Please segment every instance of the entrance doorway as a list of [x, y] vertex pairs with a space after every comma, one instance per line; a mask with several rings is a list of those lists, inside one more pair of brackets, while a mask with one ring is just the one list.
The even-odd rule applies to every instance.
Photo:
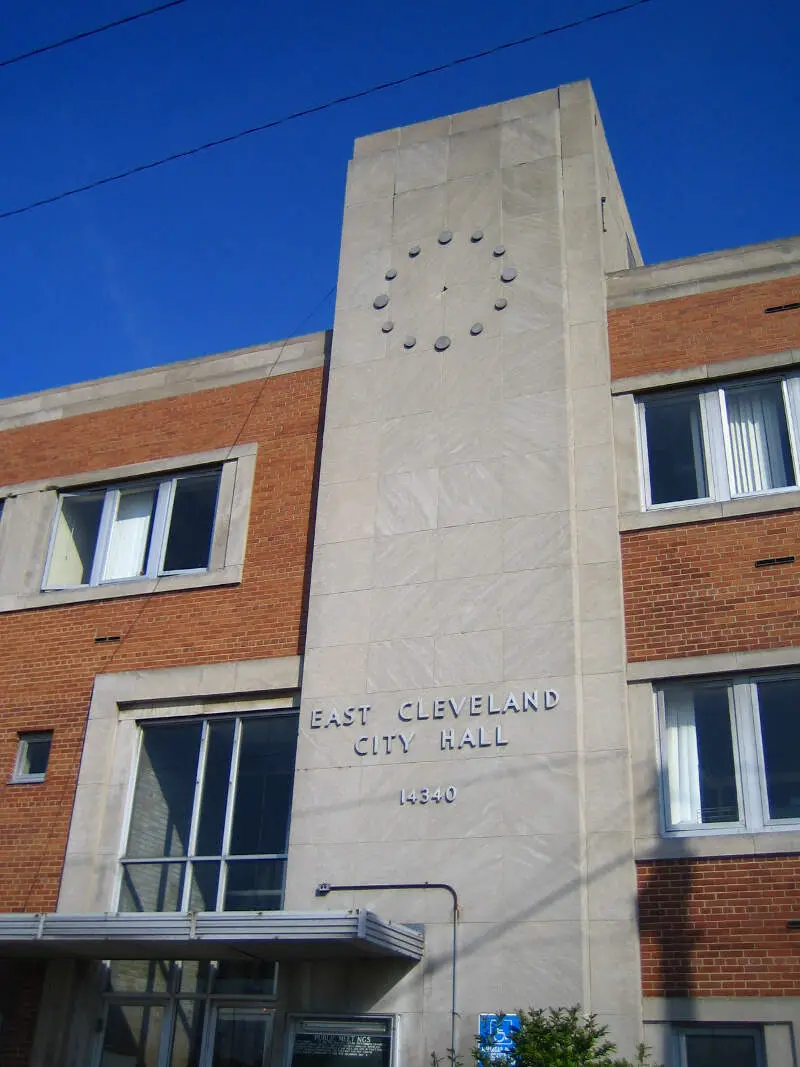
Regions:
[[264, 1067], [269, 1061], [274, 1015], [275, 964], [243, 963], [202, 964], [167, 961], [116, 961], [110, 965], [109, 992], [105, 999], [105, 1024], [94, 1067]]

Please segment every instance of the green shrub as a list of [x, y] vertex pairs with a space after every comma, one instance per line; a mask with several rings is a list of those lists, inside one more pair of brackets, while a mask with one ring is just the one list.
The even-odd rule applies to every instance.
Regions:
[[[579, 1006], [569, 1008], [534, 1009], [518, 1012], [520, 1027], [515, 1036], [515, 1050], [513, 1061], [516, 1067], [653, 1067], [649, 1050], [644, 1044], [638, 1045], [636, 1059], [632, 1061], [616, 1057], [616, 1045], [607, 1039], [608, 1027], [598, 1023], [596, 1015], [582, 1013]], [[473, 1049], [474, 1060], [481, 1067], [501, 1067], [504, 1058], [492, 1058], [491, 1041], [480, 1040]]]

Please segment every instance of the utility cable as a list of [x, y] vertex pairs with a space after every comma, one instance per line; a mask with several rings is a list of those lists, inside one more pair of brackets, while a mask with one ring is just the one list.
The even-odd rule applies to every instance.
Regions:
[[0, 213], [0, 221], [127, 178], [241, 139], [248, 136], [281, 126], [297, 119], [320, 113], [342, 104], [365, 98], [385, 90], [398, 87], [424, 77], [449, 70], [543, 38], [637, 8], [652, 2], [652, 0], [631, 0], [631, 2], [510, 41], [381, 83], [288, 114], [169, 155], [90, 182]]
[[5, 59], [0, 59], [0, 68], [6, 67], [54, 50], [75, 42], [100, 34], [109, 30], [150, 16], [170, 8], [174, 8], [188, 1], [186, 0], [171, 0], [154, 7], [122, 18], [31, 50]]

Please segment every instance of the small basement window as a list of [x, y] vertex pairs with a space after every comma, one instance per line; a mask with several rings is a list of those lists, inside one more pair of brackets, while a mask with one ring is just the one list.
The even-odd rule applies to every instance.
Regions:
[[140, 578], [155, 578], [161, 575], [199, 572], [208, 569], [216, 510], [221, 468], [174, 476], [155, 481], [135, 481], [98, 489], [61, 493], [42, 587], [47, 590], [76, 588]]
[[680, 1029], [677, 1033], [678, 1051], [678, 1062], [681, 1067], [717, 1067], [721, 1065], [728, 1067], [763, 1067], [764, 1061], [762, 1045], [763, 1036], [760, 1029], [739, 1027], [698, 1027]]
[[39, 732], [28, 732], [20, 734], [12, 782], [17, 783], [34, 783], [44, 781], [48, 764], [52, 740], [52, 731], [43, 731]]

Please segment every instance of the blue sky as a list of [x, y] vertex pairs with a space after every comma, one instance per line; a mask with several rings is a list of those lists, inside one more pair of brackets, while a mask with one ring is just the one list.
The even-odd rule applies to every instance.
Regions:
[[[0, 222], [0, 397], [279, 339], [331, 325], [336, 273], [345, 173], [354, 137], [590, 77], [645, 259], [651, 263], [800, 233], [800, 4], [793, 0], [651, 0], [640, 8], [457, 67], [117, 183]], [[177, 8], [0, 70], [0, 121], [4, 162], [0, 170], [0, 212], [298, 109], [614, 6], [614, 0], [544, 0], [506, 5], [478, 0], [404, 0], [393, 5], [351, 1], [309, 0], [283, 5], [263, 0], [189, 0]], [[80, 4], [5, 0], [0, 59], [146, 8], [149, 0], [85, 0]]]

